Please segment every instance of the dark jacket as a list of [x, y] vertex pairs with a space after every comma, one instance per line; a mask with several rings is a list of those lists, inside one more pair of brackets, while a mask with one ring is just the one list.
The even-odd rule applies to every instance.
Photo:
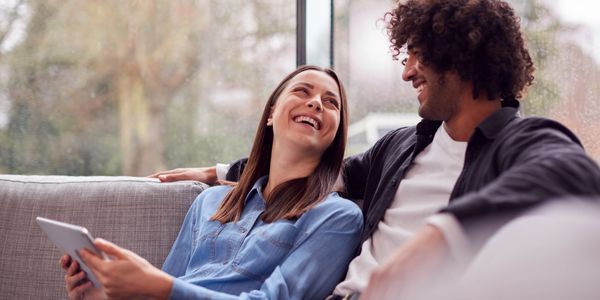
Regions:
[[[542, 118], [522, 118], [518, 116], [518, 102], [514, 100], [503, 101], [504, 107], [487, 118], [478, 126], [469, 140], [463, 169], [450, 196], [450, 204], [441, 211], [454, 214], [468, 234], [474, 229], [472, 225], [483, 218], [499, 215], [512, 216], [531, 206], [559, 196], [570, 195], [600, 195], [600, 167], [586, 155], [577, 137], [569, 130], [557, 122]], [[423, 120], [416, 126], [400, 128], [388, 133], [366, 152], [347, 158], [344, 164], [343, 177], [348, 199], [363, 199], [362, 207], [365, 220], [362, 241], [370, 237], [392, 203], [399, 185], [417, 155], [430, 144], [441, 122], [437, 121]], [[236, 179], [244, 168], [238, 160], [232, 167], [227, 176], [228, 181]]]

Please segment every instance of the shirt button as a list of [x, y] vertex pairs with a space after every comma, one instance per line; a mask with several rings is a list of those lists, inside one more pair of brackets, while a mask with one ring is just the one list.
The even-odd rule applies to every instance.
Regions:
[[244, 228], [240, 228], [239, 231], [241, 233], [246, 233], [246, 229]]
[[228, 261], [225, 261], [221, 264], [226, 265], [228, 264]]

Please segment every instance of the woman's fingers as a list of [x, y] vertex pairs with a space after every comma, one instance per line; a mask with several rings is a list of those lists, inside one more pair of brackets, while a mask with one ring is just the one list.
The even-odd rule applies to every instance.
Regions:
[[86, 299], [85, 294], [87, 290], [92, 288], [92, 284], [90, 280], [72, 289], [68, 290], [69, 299], [76, 300], [74, 299], [81, 300]]
[[89, 282], [89, 280], [84, 283], [83, 284], [82, 280], [86, 279], [86, 275], [84, 271], [81, 271], [71, 276], [66, 276], [65, 278], [67, 286], [67, 290], [70, 291], [81, 285], [85, 284], [85, 283]]
[[72, 276], [80, 271], [80, 269], [79, 265], [77, 261], [72, 260], [70, 265], [67, 270], [67, 276]]
[[61, 256], [60, 260], [59, 261], [59, 265], [60, 265], [62, 269], [67, 270], [69, 267], [71, 263], [71, 259], [70, 256], [65, 254], [66, 255]]

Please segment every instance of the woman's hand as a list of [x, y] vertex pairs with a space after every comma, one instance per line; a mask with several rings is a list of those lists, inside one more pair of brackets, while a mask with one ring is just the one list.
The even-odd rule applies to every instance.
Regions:
[[80, 255], [87, 265], [91, 268], [101, 284], [105, 293], [109, 299], [129, 299], [143, 297], [150, 297], [154, 299], [167, 299], [171, 291], [173, 278], [166, 273], [156, 268], [143, 258], [132, 252], [107, 241], [100, 239], [96, 239], [94, 243], [97, 248], [102, 251], [111, 256], [111, 260], [106, 260], [84, 249], [81, 251]]
[[87, 277], [84, 271], [80, 267], [78, 262], [72, 259], [69, 255], [65, 254], [60, 259], [59, 264], [66, 272], [65, 279], [69, 300], [79, 300], [106, 299], [106, 296], [101, 289], [95, 288], [92, 283]]
[[216, 167], [207, 167], [203, 168], [179, 168], [171, 170], [158, 172], [147, 177], [158, 178], [162, 182], [169, 182], [187, 180], [191, 180], [203, 182], [210, 185], [215, 184], [217, 180]]

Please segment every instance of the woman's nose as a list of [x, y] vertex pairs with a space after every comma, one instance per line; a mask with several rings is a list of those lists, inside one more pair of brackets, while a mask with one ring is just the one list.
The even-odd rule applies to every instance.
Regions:
[[307, 106], [310, 108], [313, 108], [318, 112], [322, 110], [322, 105], [321, 100], [319, 96], [316, 96], [307, 102]]

